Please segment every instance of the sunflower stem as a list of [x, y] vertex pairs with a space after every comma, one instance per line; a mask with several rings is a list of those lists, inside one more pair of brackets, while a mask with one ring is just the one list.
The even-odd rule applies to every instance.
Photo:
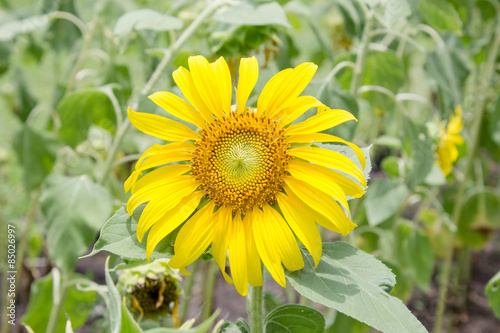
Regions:
[[207, 274], [208, 276], [205, 281], [204, 287], [205, 291], [204, 296], [204, 306], [202, 312], [202, 322], [209, 318], [212, 313], [215, 287], [216, 285], [216, 279], [217, 275], [218, 267], [214, 261], [208, 261], [207, 264]]
[[249, 285], [249, 287], [247, 298], [247, 311], [249, 319], [251, 330], [252, 333], [263, 333], [263, 286], [254, 287]]
[[[231, 1], [227, 0], [217, 0], [210, 3], [192, 22], [174, 43], [170, 47], [165, 53], [162, 59], [152, 74], [139, 94], [131, 104], [131, 109], [137, 109], [139, 98], [148, 94], [153, 87], [162, 76], [164, 70], [171, 61], [176, 53], [181, 47], [194, 33], [205, 20], [210, 15], [219, 7], [226, 4], [231, 4]], [[119, 126], [111, 147], [104, 164], [101, 175], [98, 180], [99, 184], [103, 184], [112, 169], [112, 165], [121, 143], [130, 127], [130, 122], [128, 116]]]
[[[471, 137], [471, 147], [468, 151], [466, 166], [464, 173], [464, 177], [459, 185], [452, 216], [453, 223], [457, 224], [461, 216], [465, 189], [472, 170], [475, 158], [481, 132], [481, 126], [488, 96], [479, 90], [479, 99], [475, 109], [473, 110], [474, 120]], [[445, 252], [441, 275], [435, 321], [433, 329], [435, 333], [441, 332], [443, 320], [446, 304], [446, 300], [450, 276], [456, 236], [456, 232], [452, 233], [450, 243]], [[477, 85], [478, 89], [484, 89], [484, 86], [489, 84], [495, 67], [495, 63], [500, 45], [500, 11], [497, 11], [496, 33], [490, 48], [485, 66], [480, 72], [483, 76], [480, 79]], [[500, 10], [500, 6], [495, 9]]]

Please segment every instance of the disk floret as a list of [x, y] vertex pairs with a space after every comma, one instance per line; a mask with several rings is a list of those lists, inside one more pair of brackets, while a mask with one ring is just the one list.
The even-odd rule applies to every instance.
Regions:
[[239, 211], [244, 212], [256, 206], [261, 207], [266, 203], [272, 203], [276, 200], [275, 196], [282, 188], [288, 162], [290, 157], [287, 153], [288, 146], [285, 142], [284, 130], [278, 128], [277, 122], [263, 115], [256, 115], [255, 111], [248, 108], [245, 113], [237, 112], [232, 112], [212, 122], [206, 130], [201, 131], [202, 138], [197, 141], [192, 161], [192, 174], [202, 183], [201, 188], [206, 192], [207, 196], [217, 204], [232, 208], [234, 212]]

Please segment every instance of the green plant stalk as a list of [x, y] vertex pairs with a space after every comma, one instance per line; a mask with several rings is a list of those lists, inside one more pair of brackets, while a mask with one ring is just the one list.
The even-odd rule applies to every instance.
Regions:
[[186, 320], [187, 314], [191, 299], [192, 288], [194, 284], [194, 278], [200, 261], [196, 260], [192, 265], [192, 270], [193, 274], [187, 277], [184, 288], [184, 301], [183, 301], [181, 310], [180, 321], [182, 323]]
[[247, 298], [247, 310], [251, 331], [253, 333], [263, 333], [263, 286], [256, 287], [250, 286], [249, 287]]
[[[142, 96], [147, 95], [160, 78], [167, 65], [170, 63], [173, 57], [183, 44], [188, 40], [204, 21], [207, 17], [213, 13], [216, 9], [224, 4], [228, 4], [230, 2], [223, 0], [212, 2], [199, 14], [180, 36], [170, 47], [164, 56], [139, 94], [139, 95], [131, 104], [131, 109], [136, 109], [138, 105], [138, 99]], [[104, 164], [101, 175], [98, 180], [99, 184], [103, 184], [111, 170], [113, 162], [118, 151], [120, 145], [130, 127], [130, 122], [128, 116], [118, 128], [117, 132]]]
[[[473, 113], [475, 117], [472, 130], [471, 141], [471, 145], [468, 151], [467, 160], [464, 177], [460, 183], [458, 190], [452, 217], [452, 221], [457, 224], [460, 218], [462, 205], [464, 198], [465, 189], [473, 167], [476, 151], [478, 147], [481, 126], [486, 104], [486, 94], [481, 94], [479, 100]], [[441, 331], [446, 304], [446, 300], [452, 263], [456, 233], [453, 233], [450, 241], [450, 245], [446, 250], [441, 275], [435, 320], [433, 332], [437, 333]], [[491, 75], [494, 71], [495, 62], [500, 44], [500, 12], [497, 12], [496, 32], [493, 42], [489, 51], [487, 61], [484, 70], [479, 71], [484, 74], [482, 80], [489, 83], [491, 79]]]
[[371, 32], [373, 21], [373, 15], [372, 11], [367, 13], [367, 18], [360, 47], [357, 52], [356, 59], [355, 67], [354, 69], [350, 87], [350, 93], [356, 98], [358, 94], [358, 90], [361, 85], [362, 80], [365, 66], [368, 49], [371, 38]]
[[61, 308], [62, 304], [63, 305], [66, 294], [65, 280], [66, 280], [65, 276], [56, 268], [52, 269], [53, 287], [53, 302], [52, 307], [46, 329], [45, 333], [54, 333]]
[[84, 35], [84, 43], [82, 48], [79, 54], [76, 62], [73, 68], [66, 88], [65, 95], [66, 96], [75, 89], [76, 81], [76, 75], [83, 65], [87, 57], [95, 32], [96, 32], [97, 24], [95, 20], [90, 22], [90, 27], [86, 33], [82, 32]]
[[214, 297], [214, 293], [216, 284], [216, 276], [217, 278], [218, 267], [214, 260], [207, 262], [207, 270], [208, 270], [207, 274], [208, 276], [205, 281], [204, 286], [204, 306], [202, 312], [202, 322], [208, 319], [212, 313]]

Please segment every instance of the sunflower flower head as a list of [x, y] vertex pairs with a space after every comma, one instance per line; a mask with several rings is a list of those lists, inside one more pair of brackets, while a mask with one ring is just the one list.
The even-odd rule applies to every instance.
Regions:
[[[309, 62], [281, 71], [269, 80], [259, 96], [256, 107], [247, 105], [247, 101], [258, 79], [258, 64], [255, 57], [241, 59], [235, 99], [233, 103], [231, 74], [223, 57], [210, 64], [202, 55], [188, 58], [189, 70], [181, 67], [172, 73], [174, 80], [187, 100], [168, 92], [156, 92], [149, 98], [173, 116], [196, 126], [197, 130], [165, 117], [128, 110], [129, 119], [134, 126], [145, 133], [170, 142], [164, 145], [154, 145], [144, 152], [125, 184], [125, 190], [133, 193], [127, 203], [127, 209], [130, 214], [141, 204], [147, 203], [138, 222], [137, 237], [141, 242], [147, 231], [147, 254], [148, 258], [161, 240], [180, 226], [174, 245], [175, 254], [169, 261], [169, 267], [180, 269], [182, 274], [189, 274], [185, 268], [196, 260], [209, 247], [226, 280], [234, 284], [240, 294], [247, 295], [248, 285], [262, 286], [262, 262], [279, 285], [285, 286], [284, 267], [292, 271], [303, 268], [304, 263], [296, 238], [304, 245], [318, 265], [322, 250], [321, 238], [316, 224], [343, 235], [352, 231], [356, 225], [351, 220], [346, 196], [359, 197], [363, 195], [367, 185], [362, 170], [351, 160], [339, 152], [315, 146], [316, 142], [334, 142], [346, 145], [353, 149], [359, 160], [361, 167], [365, 168], [365, 158], [359, 147], [338, 137], [320, 132], [355, 118], [350, 112], [329, 108], [312, 96], [299, 96], [314, 75], [317, 66]], [[310, 108], [318, 108], [321, 112], [300, 123], [291, 124]], [[229, 258], [230, 274], [225, 271], [227, 257]]]
[[438, 156], [438, 163], [444, 174], [446, 176], [451, 172], [453, 164], [458, 158], [459, 153], [458, 152], [457, 146], [463, 144], [464, 140], [460, 133], [463, 127], [462, 118], [462, 109], [460, 105], [455, 108], [455, 114], [451, 115], [447, 126], [441, 125], [439, 143], [436, 152]]

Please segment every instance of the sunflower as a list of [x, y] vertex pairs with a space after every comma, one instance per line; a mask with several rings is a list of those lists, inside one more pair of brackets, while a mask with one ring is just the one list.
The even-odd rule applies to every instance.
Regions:
[[[304, 263], [296, 238], [308, 249], [317, 265], [322, 253], [321, 237], [316, 223], [330, 230], [346, 236], [357, 225], [351, 221], [346, 196], [359, 197], [364, 194], [366, 180], [361, 169], [351, 160], [339, 152], [314, 146], [314, 142], [335, 142], [345, 144], [354, 150], [363, 169], [365, 165], [364, 155], [357, 146], [338, 137], [319, 132], [356, 118], [347, 111], [327, 108], [313, 96], [299, 96], [313, 76], [318, 67], [312, 63], [304, 63], [296, 67], [281, 71], [268, 81], [258, 99], [256, 108], [247, 106], [247, 100], [258, 79], [258, 64], [255, 57], [241, 59], [236, 94], [236, 105], [232, 105], [232, 82], [228, 66], [222, 57], [210, 64], [203, 56], [193, 56], [188, 59], [189, 70], [181, 67], [172, 73], [174, 79], [187, 101], [169, 92], [157, 92], [148, 97], [173, 116], [199, 127], [196, 131], [181, 123], [161, 116], [128, 110], [128, 116], [132, 124], [142, 132], [170, 142], [164, 145], [157, 144], [147, 149], [137, 163], [135, 169], [125, 183], [125, 190], [132, 193], [127, 205], [129, 215], [143, 203], [147, 203], [138, 221], [137, 240], [142, 241], [147, 231], [147, 254], [148, 258], [160, 241], [181, 225], [174, 246], [175, 253], [169, 262], [169, 266], [180, 269], [183, 274], [189, 274], [185, 268], [196, 260], [211, 244], [211, 251], [227, 282], [233, 283], [240, 294], [247, 295], [248, 285], [262, 286], [261, 260], [275, 280], [285, 288], [284, 266], [291, 271], [303, 268]], [[305, 112], [316, 106], [321, 112], [300, 123], [289, 125]], [[224, 271], [228, 254], [231, 276]], [[148, 173], [139, 179], [143, 172], [154, 168]]]
[[440, 129], [441, 134], [438, 146], [436, 150], [438, 157], [438, 163], [446, 177], [451, 172], [453, 164], [458, 158], [458, 151], [457, 146], [463, 144], [463, 137], [459, 135], [463, 128], [462, 117], [462, 109], [460, 105], [455, 108], [455, 115], [452, 114], [446, 128], [443, 124]]

